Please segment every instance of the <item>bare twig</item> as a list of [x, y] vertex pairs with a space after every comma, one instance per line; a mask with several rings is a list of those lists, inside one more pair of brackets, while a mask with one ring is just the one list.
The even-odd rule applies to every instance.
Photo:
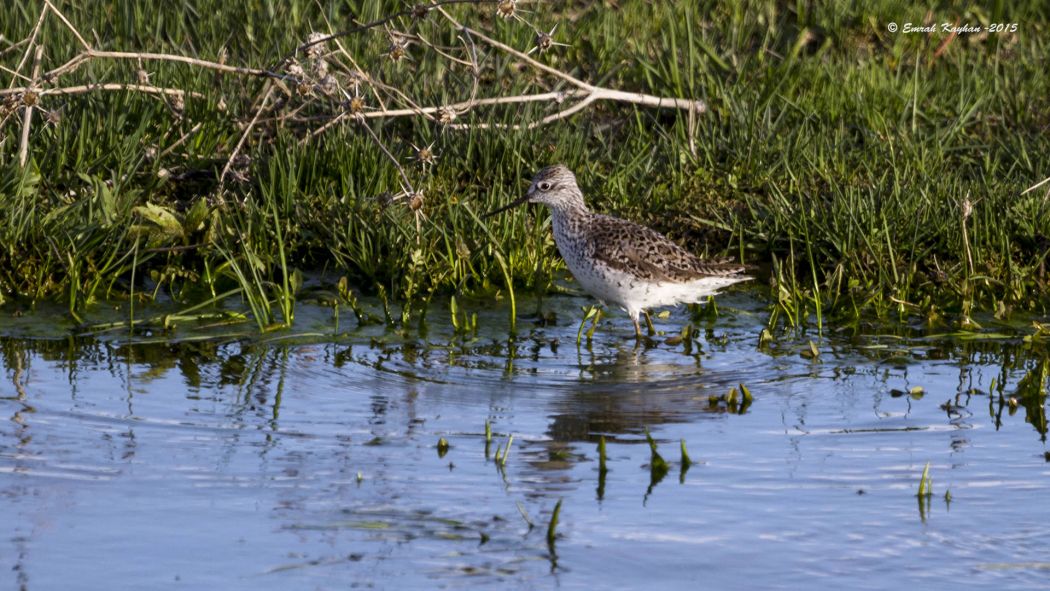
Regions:
[[244, 67], [232, 66], [212, 61], [178, 55], [153, 53], [106, 51], [91, 51], [88, 55], [92, 58], [130, 59], [141, 60], [150, 60], [178, 62], [227, 73], [241, 74], [259, 77], [284, 77], [279, 74], [268, 70]]
[[[33, 95], [29, 93], [23, 96], [24, 107], [23, 118], [19, 151], [19, 160], [20, 166], [24, 168], [27, 164], [28, 158], [29, 138], [32, 119], [33, 106], [38, 99]], [[35, 88], [39, 80], [40, 72], [40, 66], [44, 48], [38, 45], [35, 49], [33, 71], [32, 77], [33, 81], [33, 87]]]
[[535, 68], [562, 79], [581, 88], [589, 89], [590, 85], [566, 73], [542, 63], [517, 50], [512, 47], [487, 36], [480, 32], [464, 26], [442, 8], [436, 8], [446, 19], [450, 21], [457, 30], [473, 35], [488, 45], [515, 56]]
[[[6, 47], [0, 50], [0, 56], [6, 55], [8, 53], [16, 50], [24, 45], [28, 45], [29, 39], [27, 38], [20, 41], [12, 43]], [[0, 37], [2, 37], [1, 33]]]
[[11, 75], [12, 77], [12, 85], [16, 79], [20, 79], [28, 83], [32, 82], [31, 78], [22, 74], [18, 71], [2, 66], [0, 66], [0, 70]]
[[202, 127], [202, 123], [199, 122], [172, 144], [159, 153], [159, 157], [162, 158], [168, 155], [187, 140]]
[[0, 89], [0, 96], [13, 95], [23, 95], [28, 92], [34, 92], [39, 96], [82, 94], [94, 91], [125, 91], [140, 92], [150, 94], [164, 95], [184, 97], [188, 96], [197, 99], [207, 99], [203, 93], [178, 89], [157, 87], [150, 85], [123, 83], [100, 83], [74, 86], [34, 90], [34, 86], [5, 89]]
[[437, 10], [444, 16], [459, 30], [472, 35], [486, 44], [512, 55], [533, 67], [563, 80], [593, 95], [595, 100], [611, 100], [661, 108], [694, 109], [700, 114], [707, 110], [706, 102], [699, 100], [661, 97], [640, 93], [627, 92], [591, 85], [569, 74], [535, 60], [525, 53], [474, 30], [462, 25], [444, 9], [438, 7]]
[[336, 126], [347, 118], [351, 116], [350, 111], [344, 111], [320, 127], [314, 130], [300, 140], [300, 145], [303, 145], [307, 143], [312, 139], [324, 133], [329, 129]]
[[[168, 62], [228, 75], [263, 78], [268, 81], [249, 106], [254, 113], [249, 123], [235, 122], [241, 136], [227, 158], [218, 181], [218, 201], [224, 205], [223, 186], [231, 173], [237, 175], [239, 158], [255, 131], [290, 125], [300, 126], [302, 145], [349, 119], [359, 124], [398, 169], [406, 196], [422, 201], [406, 171], [367, 121], [413, 116], [443, 125], [447, 129], [531, 129], [571, 117], [600, 101], [689, 111], [689, 150], [695, 154], [696, 116], [708, 108], [703, 101], [625, 91], [603, 86], [604, 80], [592, 83], [533, 58], [562, 44], [554, 41], [555, 25], [548, 34], [515, 11], [512, 0], [420, 0], [422, 4], [335, 32], [328, 22], [328, 34], [313, 33], [289, 55], [267, 68], [229, 65], [224, 51], [216, 61], [176, 54], [94, 49], [103, 46], [101, 41], [91, 44], [51, 0], [46, 0], [30, 36], [3, 51], [24, 47], [25, 54], [14, 70], [0, 65], [0, 71], [11, 77], [8, 87], [0, 90], [5, 106], [0, 128], [22, 108], [23, 122], [20, 162], [28, 161], [28, 140], [33, 108], [44, 109], [38, 102], [41, 97], [108, 91], [137, 92], [160, 97], [180, 119], [184, 98], [207, 99], [210, 93], [167, 85], [145, 74], [144, 62]], [[449, 64], [437, 81], [461, 98], [429, 107], [419, 95], [410, 94], [400, 75], [413, 76], [411, 68], [393, 70], [398, 78], [384, 80], [391, 70], [374, 65], [369, 73], [358, 64], [375, 64], [350, 51], [339, 39], [370, 30], [383, 30], [398, 50], [414, 44]], [[497, 4], [496, 16], [525, 23], [536, 35], [536, 46], [525, 52], [459, 22], [445, 7], [460, 4]], [[504, 54], [554, 83], [550, 92], [483, 97], [483, 66], [491, 56]], [[38, 38], [48, 14], [54, 14], [80, 43], [79, 53], [41, 74], [41, 49]], [[558, 109], [533, 120], [510, 123], [458, 122], [458, 118], [477, 108], [505, 108], [530, 103], [547, 103]], [[93, 62], [120, 62], [133, 59], [137, 77], [134, 81], [87, 79], [58, 86], [59, 77], [71, 76]], [[443, 45], [444, 35], [421, 25], [431, 12], [444, 18], [428, 21], [439, 27], [452, 25], [458, 44]], [[202, 127], [201, 122], [158, 155], [165, 158]], [[34, 49], [36, 57], [31, 78], [22, 72]], [[406, 53], [390, 50], [390, 60], [411, 59]], [[411, 18], [407, 31], [396, 30]]]
[[370, 127], [364, 119], [358, 119], [360, 126], [366, 131], [371, 138], [396, 167], [401, 177], [407, 192], [413, 193], [414, 189], [404, 168]]
[[225, 206], [225, 201], [223, 195], [223, 184], [233, 164], [235, 159], [244, 145], [254, 126], [265, 109], [273, 93], [275, 87], [271, 83], [263, 98], [261, 103], [249, 125], [245, 129], [240, 138], [236, 146], [228, 159], [221, 173], [217, 193], [220, 205]]
[[74, 35], [87, 51], [91, 52], [92, 48], [74, 26], [70, 22], [61, 11], [54, 6], [50, 0], [44, 0], [47, 6], [66, 26]]
[[[436, 114], [445, 109], [451, 109], [457, 112], [464, 112], [472, 107], [540, 102], [562, 102], [568, 98], [582, 97], [589, 105], [594, 99], [584, 92], [572, 90], [565, 92], [552, 92], [537, 94], [487, 98], [461, 102], [443, 106], [438, 106], [398, 109], [366, 111], [355, 115], [365, 119], [377, 119]], [[524, 126], [505, 126], [498, 124], [449, 124], [450, 129], [467, 129], [471, 128], [486, 129], [494, 128], [505, 129], [513, 129], [532, 128], [572, 114], [582, 109], [573, 107], [572, 112], [565, 114], [556, 113], [543, 120]], [[324, 117], [320, 119], [329, 119], [325, 124], [312, 132], [300, 142], [303, 143], [323, 133], [352, 114], [344, 111], [333, 118]]]
[[41, 10], [41, 13], [27, 41], [27, 48], [18, 64], [16, 65], [15, 70], [20, 72], [27, 63], [30, 57], [33, 53], [33, 49], [35, 46], [35, 42], [47, 14], [48, 9], [46, 7]]
[[[293, 54], [285, 56], [284, 61], [306, 50], [315, 45], [322, 44], [328, 41], [352, 35], [383, 26], [399, 18], [413, 15], [415, 8], [409, 8], [347, 30], [335, 33], [309, 41], [298, 46]], [[445, 12], [441, 7], [446, 5], [461, 4], [475, 4], [494, 3], [502, 0], [432, 0], [424, 5], [428, 12], [436, 9]]]
[[1049, 177], [1033, 185], [1025, 190], [1020, 194], [1022, 195], [1026, 194], [1050, 182], [1050, 177]]
[[[469, 32], [463, 30], [463, 36], [458, 37], [462, 40], [465, 35], [466, 40], [465, 44], [469, 43], [470, 65], [471, 67], [472, 81], [470, 96], [468, 100], [472, 106], [476, 103], [476, 99], [481, 78], [476, 46]], [[466, 108], [462, 111], [465, 113], [470, 108]]]

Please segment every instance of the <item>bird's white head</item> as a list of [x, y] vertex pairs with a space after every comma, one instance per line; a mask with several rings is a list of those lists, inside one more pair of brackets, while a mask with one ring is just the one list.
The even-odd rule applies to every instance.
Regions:
[[525, 195], [509, 204], [487, 214], [491, 216], [524, 203], [537, 203], [546, 205], [556, 211], [567, 211], [577, 209], [586, 210], [583, 195], [577, 184], [575, 175], [565, 165], [557, 164], [541, 169], [534, 177]]
[[575, 175], [565, 165], [557, 164], [541, 169], [534, 177], [526, 194], [527, 202], [544, 204], [554, 209], [567, 209], [580, 207], [584, 205], [582, 193], [577, 184]]

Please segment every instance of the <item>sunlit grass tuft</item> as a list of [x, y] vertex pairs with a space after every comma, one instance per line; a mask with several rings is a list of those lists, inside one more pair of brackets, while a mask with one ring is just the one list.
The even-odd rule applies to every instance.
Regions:
[[[1050, 204], [1042, 190], [1023, 192], [1048, 176], [1050, 79], [1042, 75], [1050, 48], [1050, 26], [1039, 0], [1009, 3], [992, 10], [946, 7], [935, 18], [1025, 23], [1017, 33], [959, 36], [946, 45], [939, 35], [891, 35], [882, 24], [890, 19], [923, 21], [927, 9], [885, 0], [862, 6], [828, 0], [802, 12], [768, 1], [704, 2], [625, 3], [614, 11], [597, 2], [553, 8], [543, 19], [571, 30], [572, 47], [556, 47], [543, 58], [582, 65], [588, 79], [620, 88], [704, 99], [711, 109], [698, 117], [606, 104], [544, 128], [513, 132], [476, 129], [454, 131], [420, 119], [372, 128], [408, 163], [415, 146], [431, 146], [438, 159], [410, 171], [427, 196], [417, 211], [389, 196], [399, 190], [398, 172], [355, 125], [338, 126], [306, 145], [282, 127], [248, 148], [243, 182], [229, 182], [226, 208], [211, 201], [223, 161], [252, 113], [219, 111], [216, 104], [250, 105], [258, 86], [171, 64], [157, 64], [149, 73], [153, 82], [199, 92], [209, 98], [178, 113], [161, 100], [125, 93], [89, 93], [47, 102], [62, 118], [32, 127], [29, 167], [17, 166], [18, 141], [0, 141], [0, 303], [61, 299], [76, 319], [103, 300], [162, 294], [187, 306], [235, 289], [261, 330], [285, 327], [294, 319], [300, 272], [321, 269], [348, 280], [344, 298], [362, 324], [367, 321], [349, 292], [382, 295], [386, 323], [406, 325], [435, 293], [509, 301], [508, 329], [516, 332], [519, 292], [547, 290], [561, 269], [544, 213], [523, 208], [486, 221], [479, 215], [520, 195], [523, 181], [542, 165], [563, 161], [575, 170], [592, 208], [653, 226], [701, 255], [727, 255], [769, 265], [770, 327], [855, 322], [864, 314], [895, 320], [915, 317], [972, 331], [975, 312], [1047, 311]], [[115, 47], [228, 57], [230, 63], [261, 66], [297, 44], [325, 21], [349, 22], [361, 4], [290, 0], [263, 13], [205, 0], [159, 5], [148, 10], [122, 0], [90, 0], [72, 14], [81, 30], [98, 30], [103, 43]], [[22, 39], [32, 30], [41, 1], [0, 13], [5, 39]], [[450, 95], [428, 81], [440, 63], [423, 58], [411, 64], [413, 89], [439, 103]], [[50, 57], [76, 53], [77, 40], [50, 21], [41, 31]], [[349, 51], [374, 60], [381, 49], [370, 36], [344, 38]], [[477, 112], [462, 119], [477, 124], [507, 123], [512, 117]], [[134, 80], [136, 65], [85, 65], [96, 76], [106, 67]], [[509, 43], [530, 44], [534, 32], [506, 27]], [[401, 3], [368, 3], [368, 13], [394, 12]], [[527, 91], [531, 83], [507, 77], [512, 91]], [[14, 50], [0, 57], [5, 68], [21, 57]]]

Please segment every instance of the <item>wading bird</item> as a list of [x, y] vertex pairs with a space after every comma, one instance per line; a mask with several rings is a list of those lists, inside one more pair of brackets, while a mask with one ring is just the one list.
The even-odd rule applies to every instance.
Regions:
[[489, 213], [488, 217], [525, 203], [542, 203], [551, 210], [554, 240], [571, 273], [585, 290], [597, 299], [623, 308], [632, 319], [637, 337], [642, 337], [638, 316], [650, 308], [688, 303], [698, 303], [729, 285], [751, 279], [743, 265], [700, 259], [656, 231], [623, 219], [592, 212], [588, 209], [573, 173], [565, 165], [553, 165], [540, 170], [535, 176], [526, 194], [506, 206]]

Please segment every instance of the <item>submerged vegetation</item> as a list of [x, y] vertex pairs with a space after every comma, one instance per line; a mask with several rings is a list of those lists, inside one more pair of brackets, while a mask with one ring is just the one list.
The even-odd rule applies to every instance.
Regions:
[[[0, 13], [0, 61], [10, 89], [0, 97], [0, 306], [59, 299], [78, 320], [95, 302], [126, 299], [129, 322], [167, 326], [172, 318], [136, 315], [136, 306], [162, 294], [191, 311], [211, 314], [226, 301], [242, 301], [261, 330], [291, 324], [297, 299], [311, 298], [350, 308], [360, 324], [377, 320], [356, 305], [356, 292], [379, 295], [387, 323], [418, 321], [435, 294], [454, 298], [452, 317], [458, 331], [477, 331], [463, 304], [469, 298], [514, 298], [514, 290], [549, 291], [561, 268], [544, 216], [521, 211], [486, 220], [480, 214], [521, 194], [523, 181], [542, 165], [562, 161], [575, 170], [593, 208], [654, 226], [701, 254], [729, 254], [770, 268], [772, 324], [857, 318], [864, 314], [922, 317], [971, 329], [973, 312], [1047, 311], [1050, 204], [1046, 185], [1026, 192], [1050, 174], [1050, 82], [1046, 76], [1050, 28], [1042, 1], [998, 3], [986, 9], [952, 1], [923, 8], [886, 0], [860, 9], [847, 2], [576, 2], [529, 13], [515, 2], [467, 2], [412, 6], [394, 2], [256, 2], [235, 6], [206, 0], [151, 6], [118, 0], [93, 0], [48, 11], [44, 1], [29, 0]], [[573, 84], [454, 26], [454, 22], [595, 86], [705, 101], [704, 114], [599, 100], [570, 116], [528, 129], [500, 128], [561, 113]], [[223, 67], [150, 59], [94, 59], [59, 77], [45, 76], [85, 50], [99, 52], [129, 51], [191, 56]], [[481, 89], [487, 98], [558, 92], [556, 104], [533, 102], [457, 111], [445, 108]], [[367, 115], [407, 101], [437, 110], [396, 119]], [[890, 33], [889, 22], [937, 25], [934, 33]], [[942, 33], [943, 22], [981, 26], [979, 33]], [[314, 72], [326, 56], [349, 71]], [[272, 71], [293, 72], [281, 79], [230, 70]], [[308, 271], [323, 271], [330, 283], [303, 282]], [[19, 130], [30, 109], [36, 112], [24, 141]], [[349, 33], [319, 43], [316, 31]], [[179, 92], [139, 92], [133, 85]], [[381, 26], [361, 27], [392, 14]]]

